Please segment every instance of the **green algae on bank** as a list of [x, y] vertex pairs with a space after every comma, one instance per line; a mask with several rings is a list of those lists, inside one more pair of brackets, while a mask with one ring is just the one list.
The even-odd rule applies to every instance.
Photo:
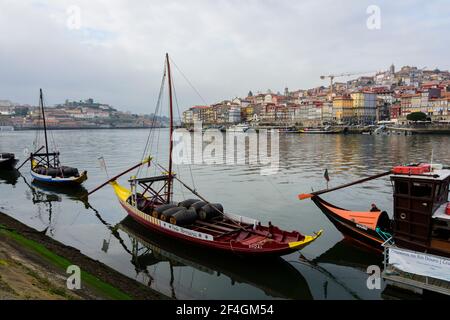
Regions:
[[[34, 252], [56, 267], [65, 270], [70, 266], [73, 265], [70, 261], [52, 252], [42, 245], [21, 235], [14, 231], [6, 228], [0, 224], [0, 234], [1, 234], [13, 240], [22, 246]], [[82, 283], [86, 283], [88, 286], [107, 298], [117, 300], [131, 300], [131, 297], [113, 286], [101, 280], [89, 273], [81, 270], [81, 275]]]

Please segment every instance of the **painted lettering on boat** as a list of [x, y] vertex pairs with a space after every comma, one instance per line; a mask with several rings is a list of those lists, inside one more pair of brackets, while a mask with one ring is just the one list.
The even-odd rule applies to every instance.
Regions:
[[368, 230], [367, 226], [361, 225], [362, 224], [357, 224], [355, 225], [359, 228], [367, 231]]
[[267, 241], [266, 239], [263, 240], [255, 243], [249, 244], [249, 248], [254, 249], [262, 249], [264, 245]]
[[200, 239], [209, 241], [213, 241], [213, 237], [210, 235], [191, 230], [184, 228], [168, 223], [161, 221], [160, 220], [160, 224], [163, 228], [192, 237]]

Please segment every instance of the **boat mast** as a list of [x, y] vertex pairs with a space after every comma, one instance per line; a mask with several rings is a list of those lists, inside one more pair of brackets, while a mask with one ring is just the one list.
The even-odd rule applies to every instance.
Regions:
[[45, 116], [44, 110], [43, 97], [43, 93], [41, 88], [40, 90], [40, 101], [42, 116], [43, 120], [44, 132], [45, 142], [46, 154], [47, 162], [47, 166], [50, 167], [49, 152], [48, 146], [47, 131]]
[[168, 53], [166, 53], [166, 60], [168, 76], [169, 91], [170, 121], [170, 131], [169, 138], [170, 136], [169, 147], [169, 168], [168, 175], [169, 177], [167, 187], [167, 203], [170, 203], [171, 199], [172, 185], [173, 178], [172, 177], [172, 158], [173, 142], [172, 137], [173, 139], [173, 111], [172, 88], [172, 83], [170, 66], [169, 57]]

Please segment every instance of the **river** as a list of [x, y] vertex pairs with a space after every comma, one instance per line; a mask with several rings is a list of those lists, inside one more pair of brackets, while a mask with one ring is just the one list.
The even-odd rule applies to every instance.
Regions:
[[[366, 283], [368, 275], [366, 271], [369, 265], [382, 265], [382, 258], [364, 248], [354, 246], [345, 239], [310, 200], [298, 201], [298, 193], [325, 188], [324, 170], [328, 169], [331, 187], [388, 169], [397, 164], [432, 160], [436, 163], [450, 164], [450, 136], [428, 135], [406, 136], [319, 135], [279, 134], [279, 170], [273, 175], [262, 175], [258, 165], [175, 165], [175, 172], [209, 200], [222, 203], [226, 211], [256, 218], [264, 223], [270, 222], [284, 229], [295, 230], [308, 234], [323, 229], [324, 235], [302, 251], [265, 262], [254, 262], [207, 252], [152, 235], [125, 218], [125, 212], [119, 205], [111, 188], [107, 186], [84, 200], [76, 193], [45, 188], [32, 182], [28, 163], [22, 170], [22, 176], [0, 173], [0, 210], [62, 242], [169, 296], [188, 299], [382, 299], [384, 284], [380, 290], [368, 290]], [[107, 179], [107, 175], [100, 165], [98, 158], [104, 157], [109, 176], [124, 170], [141, 160], [149, 130], [69, 130], [49, 132], [61, 153], [62, 164], [87, 170], [89, 179], [84, 183], [84, 189], [90, 190]], [[358, 210], [367, 210], [373, 202], [381, 209], [392, 213], [392, 187], [388, 177], [328, 194], [323, 198], [341, 207]], [[0, 132], [0, 152], [14, 152], [22, 161], [33, 148], [35, 132], [31, 131]], [[162, 164], [167, 157], [167, 130], [162, 129], [154, 135], [161, 137], [159, 144], [153, 146], [154, 154]], [[191, 198], [187, 191], [176, 185], [174, 196], [177, 200]], [[150, 174], [155, 170], [151, 167], [146, 169]], [[129, 175], [119, 179], [125, 183]]]

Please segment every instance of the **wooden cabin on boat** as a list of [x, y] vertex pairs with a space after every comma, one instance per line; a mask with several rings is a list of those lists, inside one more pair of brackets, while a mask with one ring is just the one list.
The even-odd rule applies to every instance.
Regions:
[[426, 170], [427, 172], [410, 174], [405, 172], [396, 173], [395, 167], [391, 177], [394, 187], [394, 228], [393, 233], [394, 241], [397, 246], [416, 251], [427, 253], [431, 253], [439, 256], [450, 257], [450, 225], [449, 202], [448, 196], [449, 192], [450, 174], [450, 170], [437, 165], [436, 169]]

